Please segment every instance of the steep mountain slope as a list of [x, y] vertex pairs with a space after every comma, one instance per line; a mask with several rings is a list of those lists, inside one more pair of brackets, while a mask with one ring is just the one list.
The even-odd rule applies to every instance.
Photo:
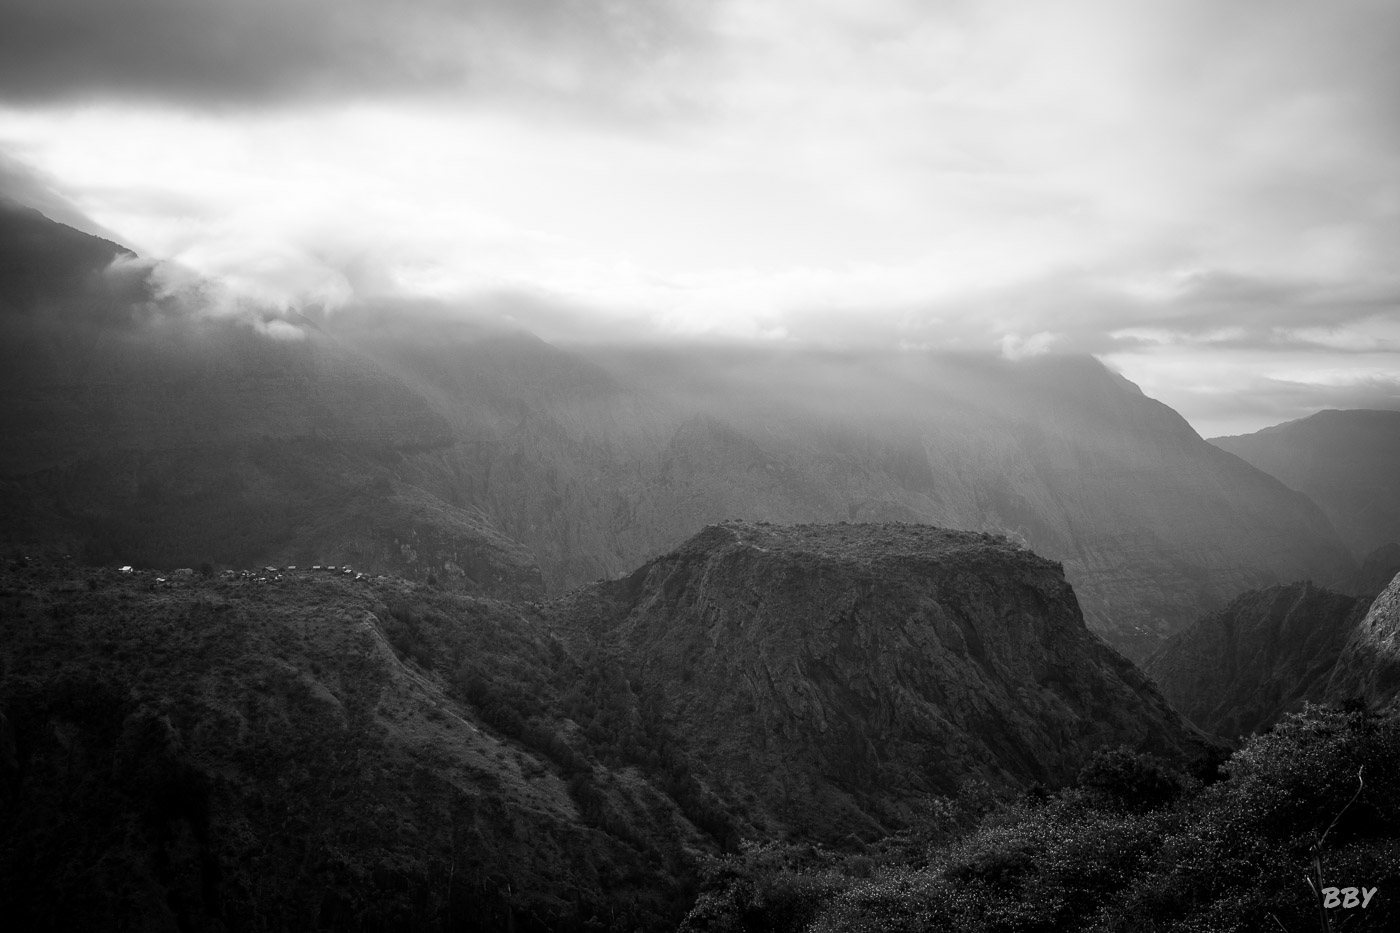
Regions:
[[1344, 540], [1359, 557], [1389, 543], [1400, 542], [1400, 411], [1351, 410], [1343, 411], [1330, 410], [1248, 435], [1214, 438], [1210, 442], [1236, 455], [1312, 498], [1326, 513]]
[[536, 575], [549, 593], [619, 573], [731, 515], [770, 521], [903, 520], [1012, 535], [1066, 566], [1091, 627], [1133, 657], [1145, 657], [1166, 635], [1246, 588], [1302, 578], [1338, 579], [1353, 572], [1352, 562], [1317, 508], [1301, 495], [1202, 441], [1181, 418], [1090, 358], [1051, 358], [1017, 361], [920, 352], [826, 352], [811, 348], [556, 348], [526, 334], [430, 308], [354, 307], [313, 318], [279, 313], [209, 316], [151, 283], [137, 263], [89, 271], [112, 246], [70, 247], [77, 231], [49, 231], [50, 248], [72, 269], [89, 268], [71, 292], [44, 293], [5, 313], [0, 380], [0, 506], [6, 542], [46, 543], [93, 560], [164, 565], [348, 562], [485, 592], [513, 593]]
[[1400, 575], [1397, 575], [1371, 605], [1363, 620], [1355, 628], [1343, 649], [1327, 686], [1327, 697], [1339, 702], [1359, 696], [1374, 706], [1394, 706], [1400, 696]]
[[1167, 641], [1143, 666], [1173, 706], [1204, 730], [1236, 739], [1271, 725], [1306, 701], [1322, 702], [1341, 652], [1366, 610], [1367, 602], [1300, 582], [1243, 593], [1224, 608], [1208, 614]]
[[623, 579], [584, 588], [553, 605], [550, 618], [561, 631], [583, 629], [625, 659], [633, 676], [667, 695], [677, 732], [704, 752], [708, 779], [723, 797], [753, 800], [764, 824], [836, 839], [849, 832], [872, 837], [907, 820], [909, 799], [931, 792], [948, 793], [973, 776], [997, 783], [1065, 782], [1096, 747], [1124, 743], [1179, 759], [1207, 751], [1205, 736], [1184, 722], [1134, 666], [1088, 631], [1061, 567], [998, 537], [903, 524], [791, 526], [730, 522], [711, 528]]

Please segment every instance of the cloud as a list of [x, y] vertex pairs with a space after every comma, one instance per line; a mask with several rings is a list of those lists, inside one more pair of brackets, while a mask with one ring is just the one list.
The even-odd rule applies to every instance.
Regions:
[[285, 341], [299, 341], [305, 339], [306, 333], [301, 327], [281, 319], [274, 319], [267, 321], [260, 321], [256, 329], [274, 340]]
[[1400, 410], [1400, 378], [1378, 374], [1341, 377], [1333, 383], [1306, 382], [1281, 379], [1250, 373], [1227, 386], [1179, 388], [1174, 392], [1173, 405], [1203, 437], [1231, 436], [1250, 433], [1265, 427], [1303, 418], [1322, 410], [1337, 409]]
[[6, 5], [5, 28], [0, 33], [0, 99], [22, 104], [129, 99], [223, 108], [366, 96], [462, 92], [483, 96], [533, 96], [578, 102], [593, 98], [643, 107], [649, 103], [647, 89], [627, 87], [694, 34], [683, 4], [669, 0], [461, 0], [237, 0], [125, 0], [14, 0]]
[[1393, 364], [1400, 294], [1400, 6], [1385, 0], [1240, 0], [1225, 6], [1205, 0], [980, 2], [722, 0], [701, 4], [606, 0], [410, 0], [400, 3], [19, 0], [0, 35], [0, 147], [49, 178], [64, 197], [144, 254], [174, 260], [261, 307], [434, 304], [470, 315], [501, 315], [561, 341], [713, 340], [1099, 353], [1176, 405], [1166, 373], [1212, 418], [1229, 407], [1227, 386], [1282, 399], [1306, 372]]
[[1400, 408], [1400, 328], [1384, 321], [1374, 328], [1383, 336], [1372, 349], [1337, 349], [1316, 341], [1281, 341], [1270, 346], [1227, 340], [1215, 344], [1194, 346], [1173, 340], [1154, 345], [1145, 344], [1101, 355], [1104, 362], [1140, 386], [1144, 392], [1179, 411], [1203, 437], [1248, 433], [1327, 408]]

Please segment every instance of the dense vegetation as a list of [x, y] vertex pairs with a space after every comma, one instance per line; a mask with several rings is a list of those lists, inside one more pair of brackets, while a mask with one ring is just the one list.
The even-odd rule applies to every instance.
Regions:
[[1376, 888], [1368, 907], [1332, 910], [1333, 930], [1392, 929], [1400, 919], [1400, 720], [1364, 709], [1306, 708], [1225, 761], [1189, 775], [1126, 749], [1099, 753], [1071, 786], [1001, 801], [984, 783], [966, 782], [954, 798], [929, 796], [909, 829], [864, 847], [852, 837], [841, 851], [757, 830], [747, 801], [714, 777], [702, 747], [675, 725], [673, 698], [651, 685], [603, 640], [579, 631], [568, 637], [517, 606], [416, 585], [299, 572], [277, 583], [192, 574], [159, 584], [156, 575], [10, 561], [0, 571], [0, 912], [23, 928], [242, 930], [672, 930], [897, 930], [1052, 931], [1317, 929], [1316, 907], [1305, 878], [1319, 836], [1324, 886]]
[[1248, 743], [1219, 768], [1219, 774], [1183, 775], [1150, 758], [1120, 749], [1098, 754], [1072, 786], [1051, 794], [1036, 790], [988, 810], [976, 794], [933, 802], [925, 825], [853, 856], [800, 845], [754, 845], [710, 864], [700, 900], [682, 928], [690, 933], [753, 931], [960, 931], [1010, 933], [1049, 931], [1194, 931], [1319, 930], [1319, 906], [1307, 879], [1313, 875], [1313, 850], [1319, 839], [1322, 886], [1376, 888], [1368, 906], [1327, 910], [1332, 931], [1400, 929], [1400, 719], [1353, 704], [1344, 709], [1311, 705]]
[[399, 582], [358, 582], [342, 575], [298, 573], [276, 582], [191, 574], [162, 583], [155, 575], [11, 559], [0, 570], [0, 913], [18, 929], [349, 930], [671, 930], [695, 900], [697, 853], [721, 848], [684, 816], [705, 816], [686, 792], [697, 785], [686, 750], [660, 735], [661, 710], [646, 713], [606, 658], [590, 658], [588, 674], [566, 646], [511, 605]]

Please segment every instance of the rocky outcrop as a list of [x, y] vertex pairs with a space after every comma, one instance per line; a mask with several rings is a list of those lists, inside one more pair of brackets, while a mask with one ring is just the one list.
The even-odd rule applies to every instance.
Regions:
[[876, 834], [902, 821], [904, 803], [923, 792], [952, 793], [963, 780], [978, 778], [1005, 785], [1066, 782], [1101, 746], [1125, 744], [1178, 759], [1202, 753], [1209, 744], [1198, 730], [1183, 721], [1136, 667], [1088, 631], [1062, 568], [999, 537], [904, 524], [780, 526], [729, 521], [711, 528], [623, 579], [586, 588], [554, 605], [552, 618], [562, 630], [593, 633], [627, 657], [635, 676], [665, 691], [677, 732], [702, 751], [711, 779], [728, 796], [759, 801], [756, 810], [780, 827], [817, 835]]
[[1400, 701], [1400, 574], [1372, 602], [1365, 617], [1350, 635], [1327, 685], [1327, 694], [1330, 699], [1340, 702], [1356, 697], [1364, 698], [1371, 706], [1392, 706]]
[[1233, 739], [1266, 728], [1307, 700], [1319, 702], [1326, 698], [1329, 677], [1367, 604], [1358, 599], [1301, 582], [1243, 593], [1224, 608], [1208, 614], [1172, 638], [1143, 666], [1172, 704], [1200, 728]]
[[1212, 443], [1309, 496], [1322, 508], [1343, 539], [1359, 557], [1400, 539], [1400, 411], [1368, 410], [1326, 410], [1302, 419], [1267, 428], [1253, 434], [1211, 439]]

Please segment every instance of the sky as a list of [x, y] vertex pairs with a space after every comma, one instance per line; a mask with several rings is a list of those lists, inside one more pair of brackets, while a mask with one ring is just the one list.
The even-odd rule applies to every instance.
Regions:
[[0, 37], [0, 192], [198, 275], [216, 278], [241, 299], [288, 307], [427, 300], [468, 313], [502, 314], [557, 342], [708, 339], [984, 350], [1014, 357], [1050, 352], [1092, 353], [1183, 414], [1203, 436], [1242, 433], [1330, 408], [1400, 408], [1400, 7], [1394, 0], [810, 0], [121, 0], [8, 0]]

